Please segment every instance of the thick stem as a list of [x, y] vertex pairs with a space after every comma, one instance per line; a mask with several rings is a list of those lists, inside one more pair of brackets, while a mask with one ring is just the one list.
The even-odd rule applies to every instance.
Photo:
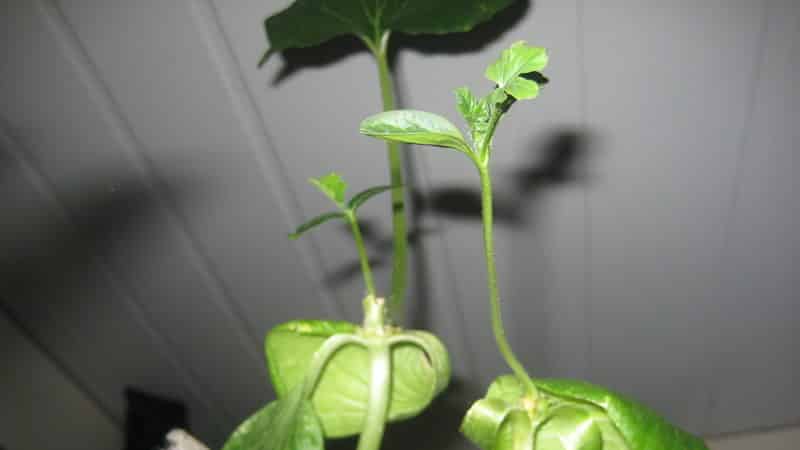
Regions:
[[[407, 277], [407, 232], [405, 210], [405, 189], [391, 189], [393, 236], [393, 258], [390, 303], [390, 314], [397, 324], [402, 324], [404, 312], [404, 306]], [[387, 54], [388, 41], [390, 35], [387, 31], [382, 38], [379, 46], [372, 46], [373, 53], [377, 61], [383, 107], [384, 112], [395, 109], [395, 98], [393, 78], [388, 65]], [[390, 175], [390, 185], [395, 186], [403, 186], [402, 158], [398, 144], [387, 142], [387, 146]]]
[[362, 271], [367, 292], [369, 296], [375, 297], [376, 293], [374, 283], [365, 245], [363, 239], [354, 211], [347, 211], [347, 219], [351, 227], [358, 253]]
[[362, 430], [358, 443], [357, 450], [379, 450], [387, 419], [391, 385], [391, 356], [390, 347], [385, 340], [375, 343], [370, 343], [368, 347], [371, 362], [368, 404]]
[[536, 394], [536, 389], [527, 372], [514, 354], [506, 336], [502, 318], [502, 313], [494, 257], [492, 187], [488, 164], [478, 166], [480, 176], [482, 195], [482, 213], [484, 246], [487, 269], [487, 277], [490, 300], [492, 328], [498, 349], [507, 363], [519, 380], [526, 384], [531, 394]]

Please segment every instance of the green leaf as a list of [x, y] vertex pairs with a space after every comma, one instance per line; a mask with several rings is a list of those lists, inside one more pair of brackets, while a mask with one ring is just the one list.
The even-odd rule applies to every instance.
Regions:
[[[312, 402], [326, 437], [343, 437], [358, 434], [365, 416], [368, 397], [370, 358], [367, 350], [358, 345], [344, 345], [329, 361], [311, 397]], [[392, 383], [388, 416], [390, 422], [415, 416], [423, 410], [437, 394], [443, 390], [449, 378], [449, 364], [446, 352], [438, 339], [428, 333], [415, 331], [396, 334], [422, 338], [427, 346], [426, 350], [409, 343], [398, 344], [392, 347]], [[281, 325], [270, 331], [266, 339], [266, 352], [271, 377], [279, 398], [301, 384], [315, 352], [325, 340], [336, 334], [357, 334], [358, 328], [346, 322], [298, 321]], [[361, 338], [368, 340], [372, 338], [367, 335]]]
[[485, 74], [488, 79], [494, 82], [507, 93], [519, 100], [533, 98], [538, 94], [538, 86], [534, 81], [521, 77], [521, 75], [541, 70], [546, 66], [548, 61], [547, 53], [544, 48], [528, 46], [523, 40], [513, 44], [507, 49], [502, 52], [500, 59], [488, 67]]
[[678, 448], [685, 450], [708, 450], [703, 441], [669, 423], [659, 415], [640, 403], [604, 388], [580, 381], [555, 379], [534, 380], [537, 387], [545, 393], [563, 400], [591, 404], [602, 410], [614, 426], [621, 434], [632, 450], [672, 450]]
[[[539, 390], [536, 402], [525, 398], [524, 385], [512, 375], [504, 375], [495, 380], [490, 387], [485, 398], [474, 403], [465, 417], [461, 429], [466, 436], [484, 450], [512, 449], [547, 450], [708, 450], [703, 441], [675, 427], [644, 406], [606, 389], [583, 382], [568, 380], [532, 380]], [[518, 422], [522, 416], [517, 413], [525, 413], [532, 427], [534, 447], [527, 444], [524, 424]]]
[[[496, 450], [533, 450], [533, 425], [527, 413], [521, 410], [513, 410], [503, 422], [497, 434], [493, 449]], [[541, 448], [537, 444], [537, 449]]]
[[340, 206], [344, 203], [345, 193], [347, 185], [338, 173], [332, 172], [319, 178], [312, 178], [308, 181], [315, 186], [335, 203]]
[[480, 144], [488, 129], [491, 112], [490, 106], [486, 99], [476, 98], [467, 87], [462, 87], [455, 91], [457, 99], [457, 106], [460, 113], [467, 123], [471, 132], [472, 141], [476, 148], [480, 147]]
[[472, 151], [470, 147], [465, 141], [459, 129], [446, 119], [438, 115], [422, 111], [410, 110], [395, 110], [377, 114], [364, 119], [360, 126], [360, 133], [388, 141], [428, 145], [451, 148], [471, 156]]
[[538, 84], [531, 80], [526, 79], [522, 77], [518, 77], [510, 81], [505, 88], [506, 92], [518, 100], [531, 99], [538, 96], [539, 88]]
[[322, 429], [310, 403], [302, 398], [302, 390], [298, 388], [285, 397], [272, 402], [254, 414], [237, 427], [224, 445], [223, 450], [321, 450], [325, 447]]
[[302, 234], [311, 229], [321, 224], [330, 220], [337, 219], [345, 219], [345, 214], [341, 212], [336, 211], [334, 212], [330, 212], [319, 215], [313, 218], [299, 226], [293, 233], [289, 234], [289, 238], [293, 240], [299, 238]]
[[263, 64], [270, 54], [289, 48], [315, 46], [337, 36], [349, 34], [358, 36], [376, 47], [386, 31], [396, 31], [411, 34], [442, 34], [468, 31], [476, 25], [489, 19], [496, 13], [511, 4], [513, 0], [332, 0], [297, 0], [286, 9], [266, 19], [264, 25], [270, 46], [259, 64]]
[[394, 188], [400, 188], [403, 186], [393, 186], [383, 185], [369, 188], [354, 195], [348, 203], [348, 208], [355, 211], [367, 201], [373, 197]]
[[569, 406], [565, 406], [554, 411], [552, 417], [547, 420], [536, 433], [536, 450], [611, 450], [615, 448], [624, 449], [624, 447], [614, 447], [604, 444], [603, 435], [593, 416], [586, 409]]

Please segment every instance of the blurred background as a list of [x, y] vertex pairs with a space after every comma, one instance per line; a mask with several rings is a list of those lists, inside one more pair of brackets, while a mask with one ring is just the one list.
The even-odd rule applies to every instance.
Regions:
[[[274, 325], [293, 318], [359, 319], [363, 288], [348, 230], [330, 224], [292, 243], [286, 232], [330, 206], [305, 180], [336, 170], [350, 182], [352, 192], [388, 181], [384, 145], [357, 134], [359, 120], [381, 109], [376, 66], [357, 40], [343, 37], [318, 48], [276, 56], [260, 71], [255, 65], [266, 47], [262, 19], [288, 6], [289, 0], [4, 0], [0, 5], [0, 345], [0, 446], [4, 449], [122, 449], [135, 398], [155, 400], [145, 419], [170, 411], [214, 449], [243, 418], [273, 398], [262, 353], [263, 334]], [[584, 378], [636, 397], [681, 426], [707, 437], [800, 423], [799, 361], [800, 323], [800, 199], [795, 169], [800, 123], [800, 4], [794, 0], [642, 1], [523, 0], [470, 33], [443, 37], [393, 37], [399, 104], [439, 113], [461, 125], [451, 91], [464, 84], [480, 94], [491, 88], [482, 71], [510, 43], [521, 39], [550, 50], [549, 82], [537, 100], [516, 105], [499, 128], [493, 159], [500, 284], [511, 342], [533, 375]], [[494, 348], [490, 332], [478, 209], [477, 175], [464, 157], [441, 149], [419, 148], [408, 151], [412, 255], [408, 326], [433, 329], [450, 348], [455, 374], [451, 388], [422, 417], [394, 427], [386, 448], [470, 448], [456, 433], [461, 414], [495, 376], [507, 371]], [[361, 212], [379, 286], [387, 293], [391, 253], [388, 197], [379, 197]], [[432, 436], [421, 444], [408, 436]]]

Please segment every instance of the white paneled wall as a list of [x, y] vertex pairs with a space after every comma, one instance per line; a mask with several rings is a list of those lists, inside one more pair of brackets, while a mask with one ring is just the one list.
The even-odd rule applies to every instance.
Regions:
[[[122, 389], [130, 385], [187, 402], [195, 434], [216, 446], [244, 416], [271, 398], [260, 342], [267, 329], [292, 317], [358, 319], [362, 286], [350, 270], [356, 255], [346, 231], [330, 225], [290, 243], [286, 231], [329, 206], [305, 180], [336, 169], [358, 190], [387, 181], [384, 146], [357, 134], [358, 121], [380, 108], [376, 67], [355, 41], [340, 40], [319, 50], [274, 58], [260, 71], [254, 66], [265, 47], [262, 18], [285, 7], [289, 1], [237, 0], [8, 0], [0, 6], [2, 64], [0, 80], [0, 302], [54, 360], [86, 389], [84, 402], [121, 424], [124, 412]], [[457, 122], [452, 89], [464, 85], [485, 92], [484, 68], [507, 45], [521, 38], [550, 49], [549, 83], [538, 100], [518, 104], [501, 126], [493, 159], [501, 288], [512, 342], [534, 374], [585, 378], [634, 395], [694, 432], [717, 433], [796, 422], [798, 362], [798, 203], [794, 159], [798, 151], [800, 6], [794, 1], [541, 1], [519, 3], [493, 23], [469, 35], [419, 39], [399, 37], [395, 65], [401, 105], [438, 112]], [[410, 148], [409, 178], [417, 200], [419, 239], [411, 258], [410, 321], [438, 332], [452, 352], [462, 403], [479, 394], [486, 382], [505, 370], [490, 340], [479, 223], [472, 207], [478, 185], [475, 172], [456, 152]], [[378, 241], [389, 237], [388, 198], [363, 208]], [[389, 253], [381, 241], [372, 245], [379, 285], [388, 288]]]

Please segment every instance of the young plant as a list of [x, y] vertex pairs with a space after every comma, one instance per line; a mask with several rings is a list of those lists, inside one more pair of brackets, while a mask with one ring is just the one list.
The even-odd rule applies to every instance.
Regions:
[[343, 321], [299, 320], [279, 325], [268, 333], [265, 344], [269, 373], [278, 398], [253, 415], [238, 427], [222, 450], [322, 450], [325, 439], [360, 435], [357, 450], [379, 450], [386, 423], [412, 417], [418, 414], [447, 386], [450, 376], [449, 357], [442, 343], [433, 335], [424, 331], [404, 330], [390, 324], [384, 300], [377, 296], [356, 214], [359, 207], [375, 195], [401, 187], [383, 186], [366, 189], [345, 202], [346, 184], [337, 173], [309, 180], [336, 205], [338, 210], [322, 214], [301, 225], [290, 237], [294, 239], [322, 223], [332, 220], [343, 220], [349, 224], [357, 247], [367, 293], [363, 301], [364, 318], [361, 326]]
[[[259, 63], [259, 67], [264, 64], [273, 53], [291, 48], [316, 46], [340, 35], [352, 35], [358, 37], [371, 52], [377, 63], [383, 110], [395, 109], [394, 85], [388, 59], [389, 42], [393, 32], [412, 34], [443, 34], [468, 31], [476, 25], [489, 19], [499, 11], [510, 5], [513, 0], [297, 0], [285, 10], [267, 18], [264, 23], [269, 46]], [[395, 188], [392, 192], [391, 204], [393, 231], [393, 257], [390, 305], [391, 315], [397, 324], [402, 324], [407, 278], [407, 237], [403, 190]], [[387, 145], [391, 186], [403, 185], [403, 163], [397, 145], [389, 141]]]
[[500, 120], [518, 100], [534, 99], [539, 93], [539, 72], [547, 65], [548, 57], [545, 49], [528, 45], [521, 41], [503, 51], [500, 58], [486, 69], [485, 76], [496, 85], [484, 98], [475, 97], [467, 87], [456, 90], [458, 110], [467, 123], [470, 137], [469, 143], [456, 126], [443, 117], [431, 113], [411, 110], [399, 110], [380, 113], [364, 120], [361, 125], [361, 133], [388, 141], [428, 145], [449, 148], [466, 155], [477, 169], [481, 186], [483, 234], [492, 327], [497, 347], [514, 375], [501, 375], [490, 386], [486, 397], [474, 403], [465, 416], [460, 430], [474, 443], [485, 450], [706, 450], [705, 444], [699, 439], [673, 426], [645, 407], [616, 393], [584, 382], [567, 380], [547, 380], [531, 378], [512, 350], [504, 332], [494, 258], [492, 223], [492, 186], [490, 174], [490, 159], [493, 149], [493, 138]]

